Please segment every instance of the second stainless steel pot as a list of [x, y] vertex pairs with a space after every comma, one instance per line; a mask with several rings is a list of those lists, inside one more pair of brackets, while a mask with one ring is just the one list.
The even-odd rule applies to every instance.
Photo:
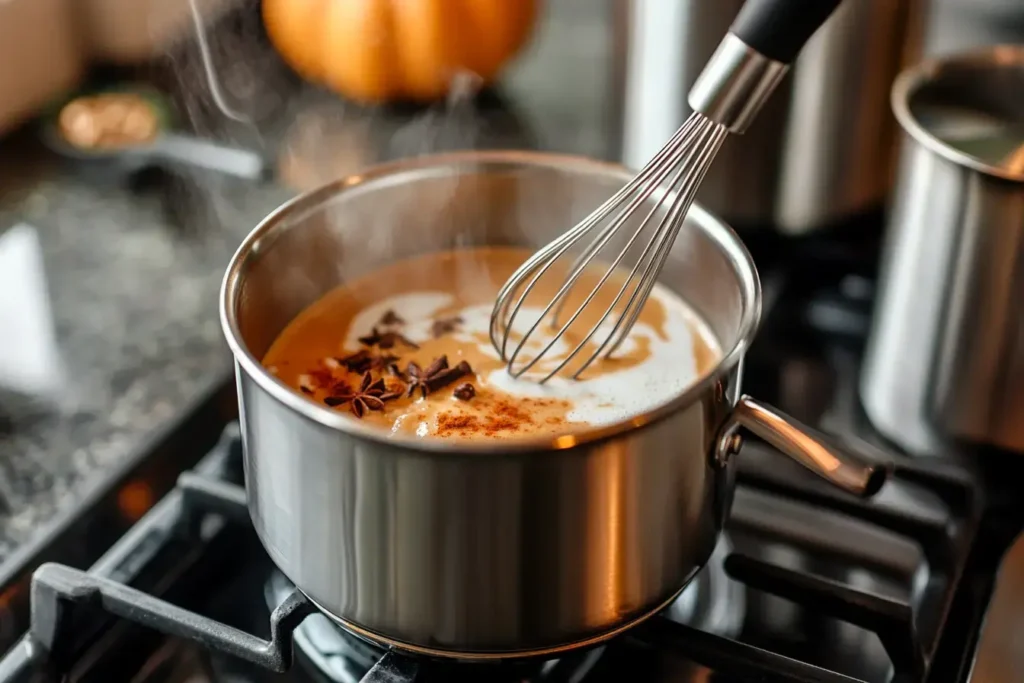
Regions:
[[625, 169], [579, 158], [516, 152], [484, 152], [425, 158], [378, 168], [302, 196], [273, 213], [246, 239], [228, 268], [222, 296], [222, 321], [236, 361], [249, 507], [258, 534], [278, 567], [317, 605], [346, 628], [374, 640], [421, 653], [470, 658], [549, 654], [612, 636], [670, 603], [709, 557], [729, 510], [734, 484], [734, 455], [742, 428], [755, 433], [844, 489], [867, 496], [881, 486], [885, 469], [849, 460], [794, 422], [739, 392], [742, 359], [757, 325], [761, 300], [756, 272], [744, 247], [728, 227], [699, 207], [692, 208], [661, 278], [701, 313], [723, 346], [725, 356], [715, 372], [670, 403], [623, 423], [582, 434], [524, 441], [463, 443], [388, 435], [294, 393], [258, 363], [275, 336], [298, 312], [336, 285], [393, 260], [423, 252], [469, 245], [543, 245], [630, 180]]
[[908, 450], [931, 455], [957, 441], [979, 442], [1024, 452], [1024, 157], [1024, 46], [1000, 46], [923, 63], [901, 75], [892, 89], [892, 107], [904, 131], [899, 181], [890, 220], [874, 320], [861, 377], [860, 395], [870, 420], [884, 435]]

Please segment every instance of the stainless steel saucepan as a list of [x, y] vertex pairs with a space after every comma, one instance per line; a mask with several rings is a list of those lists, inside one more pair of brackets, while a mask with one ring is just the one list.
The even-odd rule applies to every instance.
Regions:
[[896, 197], [891, 213], [873, 324], [860, 380], [860, 395], [867, 415], [878, 430], [907, 451], [934, 455], [962, 442], [987, 444], [1024, 453], [1024, 157], [1024, 46], [996, 46], [927, 62], [903, 73], [893, 86], [892, 105], [904, 135]]
[[388, 435], [294, 393], [258, 362], [281, 329], [310, 303], [335, 286], [395, 260], [425, 252], [474, 245], [542, 245], [583, 216], [631, 178], [626, 169], [580, 158], [521, 152], [474, 152], [423, 158], [376, 168], [296, 198], [272, 214], [248, 236], [230, 263], [222, 289], [222, 326], [235, 357], [250, 513], [260, 538], [277, 565], [318, 607], [350, 631], [412, 652], [472, 659], [550, 654], [606, 639], [660, 610], [674, 599], [710, 556], [729, 509], [734, 485], [734, 456], [744, 429], [762, 438], [840, 487], [859, 495], [872, 495], [885, 479], [885, 467], [851, 459], [784, 415], [740, 393], [741, 362], [759, 321], [760, 293], [756, 270], [741, 242], [726, 225], [699, 207], [692, 208], [661, 279], [704, 315], [726, 355], [713, 373], [674, 400], [632, 420], [582, 434], [511, 442], [458, 443]]

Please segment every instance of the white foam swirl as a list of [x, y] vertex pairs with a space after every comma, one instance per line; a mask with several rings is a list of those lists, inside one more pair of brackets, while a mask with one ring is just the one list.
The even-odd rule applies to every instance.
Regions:
[[[642, 337], [647, 339], [649, 355], [641, 364], [576, 381], [556, 376], [542, 386], [528, 378], [514, 379], [502, 368], [480, 378], [483, 382], [517, 396], [567, 398], [574, 406], [568, 415], [568, 419], [598, 425], [617, 423], [662, 405], [684, 391], [698, 379], [698, 369], [694, 351], [695, 334], [701, 334], [703, 343], [718, 351], [714, 339], [701, 319], [680, 299], [659, 285], [651, 293], [665, 309], [664, 339], [646, 324], [637, 323], [620, 349], [625, 355]], [[416, 342], [430, 338], [430, 329], [435, 313], [451, 305], [453, 296], [443, 292], [418, 292], [391, 297], [364, 308], [352, 321], [345, 347], [358, 349], [357, 330], [369, 330], [389, 309], [407, 321], [402, 333]], [[488, 334], [491, 305], [465, 307], [457, 313], [464, 320], [455, 334], [459, 342], [475, 345], [483, 353], [498, 359], [498, 354], [491, 345], [479, 343]], [[526, 331], [540, 313], [540, 309], [523, 308], [517, 315], [513, 329], [521, 333]], [[561, 340], [548, 352], [554, 357], [563, 357], [570, 349]], [[600, 329], [595, 338], [600, 339], [608, 332]]]

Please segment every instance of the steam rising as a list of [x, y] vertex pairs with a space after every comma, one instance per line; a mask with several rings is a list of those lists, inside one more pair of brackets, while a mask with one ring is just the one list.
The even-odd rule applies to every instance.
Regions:
[[[179, 83], [186, 86], [186, 106], [190, 124], [199, 133], [257, 149], [276, 160], [277, 182], [294, 194], [361, 173], [373, 164], [448, 151], [489, 148], [528, 148], [536, 146], [531, 134], [515, 111], [495, 91], [482, 91], [482, 79], [469, 72], [454, 73], [446, 100], [417, 110], [353, 105], [332, 93], [302, 83], [283, 63], [266, 41], [256, 12], [228, 16], [214, 25], [198, 16], [198, 0], [189, 0], [194, 14], [195, 39], [177, 65]], [[312, 211], [287, 219], [301, 222], [287, 239], [297, 242], [278, 252], [273, 248], [253, 267], [267, 269], [258, 292], [250, 294], [272, 299], [281, 318], [272, 325], [279, 330], [301, 310], [329, 290], [388, 262], [426, 252], [481, 244], [522, 244], [538, 247], [587, 214], [612, 188], [581, 188], [554, 173], [518, 177], [470, 174], [440, 177], [326, 203]], [[252, 189], [232, 192], [236, 180], [204, 178], [196, 182], [206, 196], [210, 224], [252, 226]], [[459, 260], [459, 283], [468, 288], [492, 286], [483, 265]], [[227, 240], [241, 238], [236, 231]]]
[[243, 113], [234, 110], [228, 103], [220, 84], [214, 64], [203, 18], [196, 0], [189, 0], [189, 5], [193, 20], [193, 25], [196, 33], [197, 45], [201, 55], [208, 85], [210, 90], [211, 97], [219, 110], [228, 118], [243, 123], [251, 123], [251, 119]]

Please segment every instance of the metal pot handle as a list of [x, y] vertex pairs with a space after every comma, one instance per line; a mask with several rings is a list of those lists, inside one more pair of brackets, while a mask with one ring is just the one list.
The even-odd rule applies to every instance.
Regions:
[[770, 406], [743, 394], [739, 399], [721, 433], [718, 457], [723, 461], [738, 449], [739, 441], [738, 432], [742, 427], [832, 484], [848, 492], [861, 497], [870, 497], [879, 491], [888, 476], [891, 466], [887, 463], [868, 463], [857, 460], [848, 453], [829, 444], [827, 437]]

